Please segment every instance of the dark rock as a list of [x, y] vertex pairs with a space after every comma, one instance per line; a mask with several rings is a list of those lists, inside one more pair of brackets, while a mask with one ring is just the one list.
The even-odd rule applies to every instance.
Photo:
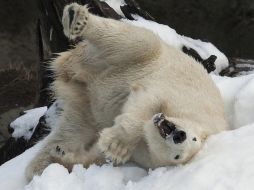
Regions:
[[253, 49], [254, 49], [254, 0], [208, 0], [204, 1], [200, 0], [155, 0], [136, 0], [141, 6], [141, 8], [147, 11], [155, 18], [157, 22], [168, 25], [176, 30], [180, 34], [197, 39], [205, 40], [211, 42], [229, 57], [239, 57], [249, 59], [254, 59]]

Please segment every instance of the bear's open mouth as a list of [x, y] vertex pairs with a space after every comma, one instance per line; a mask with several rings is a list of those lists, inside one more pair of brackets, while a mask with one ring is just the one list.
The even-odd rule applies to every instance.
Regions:
[[169, 120], [164, 120], [164, 122], [163, 120], [159, 126], [158, 124], [158, 127], [160, 134], [163, 138], [165, 138], [170, 135], [174, 132], [176, 128], [174, 123], [167, 121]]
[[76, 37], [75, 39], [71, 39], [70, 42], [71, 45], [76, 45], [80, 42], [84, 40], [80, 37]]
[[165, 117], [163, 113], [160, 113], [156, 115], [153, 120], [154, 124], [159, 130], [160, 135], [165, 139], [165, 138], [171, 134], [176, 130], [175, 124], [165, 119]]

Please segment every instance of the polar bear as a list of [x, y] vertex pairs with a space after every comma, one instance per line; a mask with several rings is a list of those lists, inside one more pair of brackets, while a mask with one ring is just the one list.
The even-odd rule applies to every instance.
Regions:
[[229, 128], [225, 118], [222, 99], [218, 90], [205, 69], [192, 58], [180, 51], [166, 44], [156, 35], [148, 30], [115, 20], [99, 17], [89, 13], [87, 7], [73, 3], [65, 7], [62, 20], [65, 34], [70, 40], [80, 41], [75, 48], [60, 54], [52, 63], [52, 68], [56, 74], [56, 78], [52, 88], [57, 98], [64, 101], [64, 110], [54, 131], [48, 136], [47, 143], [27, 167], [26, 174], [29, 181], [35, 175], [39, 175], [50, 163], [57, 162], [70, 169], [75, 163], [80, 163], [87, 167], [92, 163], [103, 164], [107, 158], [111, 159], [115, 165], [122, 164], [128, 161], [133, 161], [145, 168], [150, 168], [187, 163], [200, 149], [204, 141], [208, 136]]

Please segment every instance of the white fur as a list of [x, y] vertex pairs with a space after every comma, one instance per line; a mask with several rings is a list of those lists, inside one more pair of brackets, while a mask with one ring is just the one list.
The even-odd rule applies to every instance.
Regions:
[[[64, 11], [63, 18], [64, 31], [66, 36], [72, 39], [80, 38], [85, 39], [73, 49], [60, 54], [58, 58], [52, 62], [52, 67], [57, 76], [53, 86], [56, 98], [64, 100], [64, 111], [58, 122], [57, 128], [50, 135], [48, 144], [35, 158], [27, 169], [27, 176], [30, 180], [34, 174], [40, 174], [46, 166], [53, 162], [58, 162], [71, 169], [74, 163], [81, 163], [87, 166], [92, 163], [101, 164], [105, 162], [105, 156], [111, 159], [117, 164], [123, 163], [129, 160], [136, 162], [142, 166], [148, 168], [185, 163], [201, 148], [203, 142], [207, 136], [224, 130], [228, 127], [225, 119], [222, 101], [218, 90], [203, 67], [190, 57], [180, 51], [166, 44], [157, 36], [148, 30], [117, 21], [96, 16], [88, 13], [87, 8], [74, 3], [67, 6]], [[175, 144], [170, 135], [165, 139], [161, 137], [158, 128], [154, 125], [153, 116], [161, 112], [165, 114], [165, 118], [176, 125], [177, 130], [183, 130], [188, 138], [180, 144]], [[68, 10], [75, 10], [74, 20], [70, 24]], [[180, 159], [174, 159], [178, 155]]]

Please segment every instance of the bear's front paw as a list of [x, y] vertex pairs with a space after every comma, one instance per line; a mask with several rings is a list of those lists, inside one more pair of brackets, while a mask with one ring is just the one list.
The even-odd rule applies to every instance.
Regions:
[[66, 150], [64, 150], [61, 146], [57, 145], [55, 146], [57, 147], [53, 147], [50, 153], [50, 154], [53, 158], [57, 160], [62, 160], [65, 156], [66, 158]]
[[62, 22], [64, 30], [64, 34], [71, 40], [75, 41], [79, 41], [82, 40], [82, 34], [84, 30], [87, 23], [89, 17], [89, 13], [87, 7], [85, 6], [80, 5], [76, 3], [72, 3], [66, 6], [65, 6], [63, 14]]
[[111, 160], [116, 164], [123, 164], [127, 161], [128, 161], [131, 156], [134, 146], [132, 142], [128, 142], [126, 136], [127, 138], [127, 134], [121, 130], [122, 129], [115, 127], [111, 127], [113, 128], [108, 128], [103, 130], [100, 136], [98, 143], [100, 150], [105, 154], [106, 158], [110, 159]]

